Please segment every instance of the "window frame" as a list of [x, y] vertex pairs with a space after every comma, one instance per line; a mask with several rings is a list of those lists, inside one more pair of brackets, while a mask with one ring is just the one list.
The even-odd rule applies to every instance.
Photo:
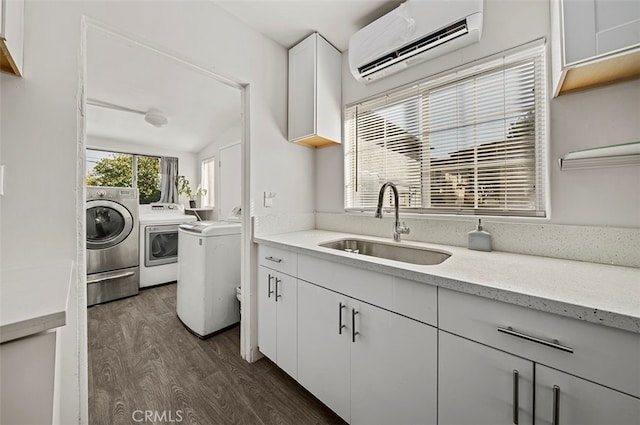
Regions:
[[[97, 147], [93, 147], [87, 146], [85, 150], [97, 151], [111, 154], [122, 155], [130, 155], [132, 160], [132, 177], [131, 188], [138, 189], [138, 163], [139, 157], [146, 157], [157, 158], [160, 162], [162, 155], [145, 154], [141, 153], [135, 153], [123, 151], [118, 151], [109, 149], [105, 149]], [[154, 201], [147, 203], [140, 203], [140, 196], [138, 196], [138, 201], [140, 205], [149, 205], [153, 203], [158, 203], [161, 201]], [[88, 176], [86, 164], [87, 161], [85, 153], [85, 175], [84, 177], [85, 183]], [[158, 189], [160, 189], [161, 181], [160, 174], [159, 175], [159, 185]], [[177, 158], [179, 164], [179, 158], [174, 157]]]
[[[548, 221], [550, 217], [549, 138], [550, 108], [548, 70], [550, 65], [548, 48], [545, 37], [505, 50], [454, 68], [373, 95], [344, 105], [343, 109], [344, 171], [343, 199], [344, 211], [348, 213], [363, 213], [375, 211], [375, 207], [369, 206], [349, 207], [349, 189], [351, 174], [350, 148], [348, 137], [349, 132], [348, 111], [355, 106], [375, 101], [383, 97], [396, 97], [398, 93], [416, 88], [416, 93], [422, 92], [421, 85], [427, 85], [432, 89], [454, 84], [469, 78], [487, 73], [496, 72], [514, 64], [535, 58], [541, 58], [541, 66], [537, 73], [538, 78], [535, 82], [541, 93], [535, 95], [535, 127], [536, 131], [534, 152], [535, 160], [534, 168], [536, 188], [536, 205], [542, 208], [531, 210], [512, 210], [436, 207], [399, 207], [400, 212], [416, 217], [449, 218], [497, 217], [504, 219]], [[420, 195], [423, 199], [429, 197], [429, 185], [425, 190], [424, 183]], [[391, 191], [387, 191], [384, 209], [390, 209], [386, 200], [390, 199]], [[428, 168], [422, 163], [420, 169]], [[403, 100], [408, 100], [411, 96], [405, 96]]]
[[[217, 169], [216, 157], [215, 155], [201, 160], [201, 168], [200, 183], [200, 187], [207, 190], [207, 194], [201, 197], [201, 203], [202, 207], [216, 208], [215, 195], [216, 193], [215, 186], [217, 179], [216, 173]], [[212, 163], [213, 173], [213, 187], [210, 189], [205, 183], [205, 163]], [[204, 203], [205, 198], [209, 198], [213, 200], [211, 205]]]

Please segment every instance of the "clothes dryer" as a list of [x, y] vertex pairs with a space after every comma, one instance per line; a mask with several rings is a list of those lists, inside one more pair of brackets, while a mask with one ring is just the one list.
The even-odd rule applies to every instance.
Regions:
[[139, 218], [140, 226], [139, 234], [140, 244], [140, 289], [166, 283], [177, 281], [179, 244], [178, 231], [179, 224], [196, 221], [196, 217], [192, 215], [186, 215], [182, 206], [171, 203], [155, 203], [157, 204], [141, 205]]

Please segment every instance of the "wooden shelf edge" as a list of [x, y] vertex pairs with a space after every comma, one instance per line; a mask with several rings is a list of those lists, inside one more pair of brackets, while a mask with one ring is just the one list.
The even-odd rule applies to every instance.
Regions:
[[595, 88], [640, 78], [640, 47], [636, 49], [582, 64], [573, 66], [563, 70], [563, 76], [559, 82], [559, 87], [556, 91], [558, 96]]
[[17, 76], [22, 78], [22, 75], [19, 69], [9, 51], [6, 45], [5, 40], [0, 39], [0, 72], [2, 72]]
[[299, 144], [305, 146], [316, 148], [322, 148], [342, 143], [338, 142], [316, 135], [314, 135], [303, 139], [294, 140], [290, 142]]

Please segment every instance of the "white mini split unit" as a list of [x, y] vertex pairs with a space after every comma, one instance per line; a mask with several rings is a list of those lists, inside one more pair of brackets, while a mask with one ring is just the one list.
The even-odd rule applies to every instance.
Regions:
[[394, 73], [418, 63], [456, 50], [480, 40], [483, 20], [483, 0], [408, 0], [397, 8], [368, 25], [353, 35], [349, 43], [349, 62], [352, 74], [356, 80], [367, 83]]

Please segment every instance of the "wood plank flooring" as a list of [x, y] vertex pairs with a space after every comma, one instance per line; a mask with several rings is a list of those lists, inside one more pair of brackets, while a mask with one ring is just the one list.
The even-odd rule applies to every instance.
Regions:
[[138, 296], [88, 308], [89, 382], [89, 424], [94, 425], [145, 424], [195, 424], [206, 425], [229, 424], [268, 425], [345, 424], [342, 420], [265, 357], [251, 365], [239, 356], [239, 326], [203, 341], [189, 333], [178, 320], [175, 311], [176, 284], [142, 290]]

